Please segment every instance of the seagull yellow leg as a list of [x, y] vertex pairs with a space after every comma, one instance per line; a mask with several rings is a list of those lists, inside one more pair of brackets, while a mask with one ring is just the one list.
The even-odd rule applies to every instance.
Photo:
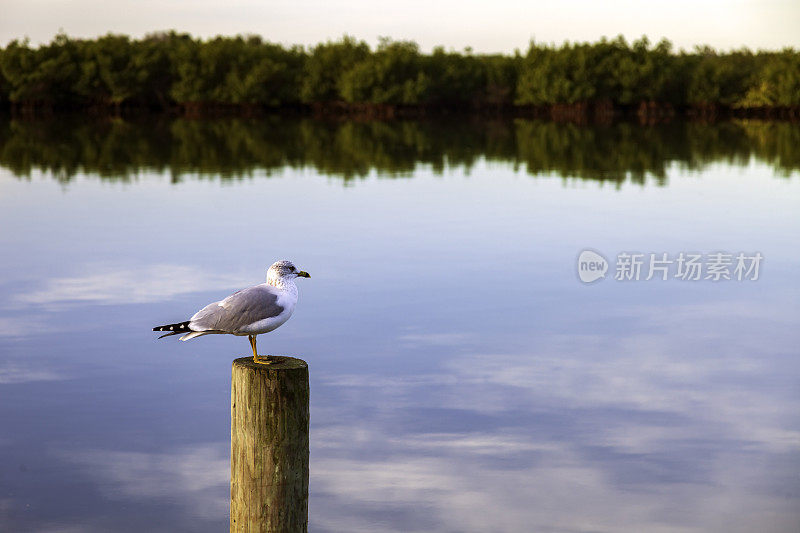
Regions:
[[265, 364], [269, 364], [272, 362], [268, 357], [262, 358], [257, 354], [256, 341], [256, 335], [248, 335], [249, 339], [253, 353], [253, 359], [255, 363]]
[[256, 337], [252, 335], [248, 336], [248, 337], [251, 347], [253, 354], [253, 358], [254, 362], [258, 363], [258, 358], [256, 346]]

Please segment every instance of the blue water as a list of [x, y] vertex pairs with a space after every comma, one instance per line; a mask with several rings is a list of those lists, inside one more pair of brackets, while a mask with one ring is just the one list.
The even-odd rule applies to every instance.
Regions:
[[[400, 174], [367, 164], [360, 179], [346, 181], [314, 164], [295, 164], [268, 169], [255, 165], [235, 180], [192, 171], [175, 180], [174, 169], [142, 166], [122, 181], [103, 179], [96, 171], [76, 169], [68, 181], [34, 163], [29, 171], [0, 168], [0, 530], [27, 532], [221, 531], [228, 527], [230, 361], [250, 353], [245, 337], [215, 336], [184, 342], [155, 339], [152, 326], [186, 319], [202, 306], [245, 286], [262, 282], [269, 263], [286, 257], [313, 276], [299, 281], [300, 301], [290, 322], [259, 339], [260, 352], [301, 357], [310, 363], [311, 389], [311, 532], [404, 531], [462, 532], [575, 531], [787, 532], [800, 530], [800, 363], [798, 359], [800, 170], [781, 170], [764, 158], [719, 158], [697, 167], [667, 158], [662, 176], [616, 181], [565, 179], [565, 171], [531, 170], [522, 162], [478, 154], [470, 165], [417, 163]], [[757, 281], [614, 281], [612, 268], [607, 278], [586, 286], [576, 275], [576, 257], [588, 247], [613, 260], [619, 253], [760, 252], [764, 258]]]

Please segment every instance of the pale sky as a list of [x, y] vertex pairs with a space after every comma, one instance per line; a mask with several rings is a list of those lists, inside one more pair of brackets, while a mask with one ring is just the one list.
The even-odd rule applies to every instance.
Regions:
[[512, 52], [516, 48], [525, 51], [531, 38], [541, 42], [594, 41], [603, 36], [613, 37], [621, 33], [631, 41], [645, 34], [654, 42], [665, 36], [678, 48], [690, 49], [696, 44], [707, 44], [723, 50], [745, 46], [754, 49], [800, 48], [800, 0], [561, 0], [539, 1], [505, 0], [405, 0], [401, 2], [383, 2], [376, 0], [0, 0], [0, 45], [4, 46], [11, 40], [29, 37], [34, 44], [49, 42], [61, 28], [72, 37], [94, 37], [111, 32], [140, 37], [149, 32], [172, 29], [205, 38], [217, 35], [258, 34], [271, 41], [286, 44], [311, 45], [348, 34], [374, 45], [379, 36], [415, 40], [425, 52], [438, 44], [458, 51], [470, 45], [476, 52]]

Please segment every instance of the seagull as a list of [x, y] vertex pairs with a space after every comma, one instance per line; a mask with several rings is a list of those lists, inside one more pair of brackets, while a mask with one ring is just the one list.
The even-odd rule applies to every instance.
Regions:
[[281, 260], [272, 264], [267, 272], [266, 283], [253, 286], [239, 291], [220, 301], [211, 303], [196, 313], [187, 321], [154, 327], [153, 331], [169, 331], [158, 339], [183, 333], [182, 341], [209, 334], [231, 334], [239, 336], [248, 336], [253, 353], [254, 363], [270, 364], [269, 356], [258, 356], [256, 346], [256, 336], [276, 329], [291, 317], [298, 299], [298, 290], [294, 280], [299, 277], [311, 278], [307, 272], [298, 270], [291, 261]]

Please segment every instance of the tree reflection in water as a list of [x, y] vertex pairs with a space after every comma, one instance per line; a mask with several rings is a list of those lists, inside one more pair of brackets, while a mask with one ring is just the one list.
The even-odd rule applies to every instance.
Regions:
[[624, 122], [602, 125], [582, 125], [537, 120], [462, 118], [380, 121], [326, 120], [270, 116], [256, 119], [229, 118], [200, 120], [153, 118], [138, 120], [107, 119], [87, 121], [84, 117], [0, 121], [0, 164], [21, 178], [39, 170], [67, 183], [80, 172], [115, 181], [133, 180], [143, 171], [169, 172], [176, 183], [189, 175], [205, 179], [237, 179], [251, 176], [256, 172], [269, 174], [285, 168], [311, 167], [320, 173], [341, 178], [344, 183], [375, 173], [381, 177], [409, 177], [418, 165], [428, 165], [438, 174], [448, 167], [463, 167], [468, 171], [478, 160], [509, 162], [525, 169], [532, 175], [547, 173], [570, 179], [665, 184], [667, 169], [674, 164], [696, 171], [718, 161], [742, 166], [753, 158], [769, 163], [780, 176], [800, 168], [800, 125], [784, 122], [738, 121], [714, 123], [684, 122], [647, 126]]

